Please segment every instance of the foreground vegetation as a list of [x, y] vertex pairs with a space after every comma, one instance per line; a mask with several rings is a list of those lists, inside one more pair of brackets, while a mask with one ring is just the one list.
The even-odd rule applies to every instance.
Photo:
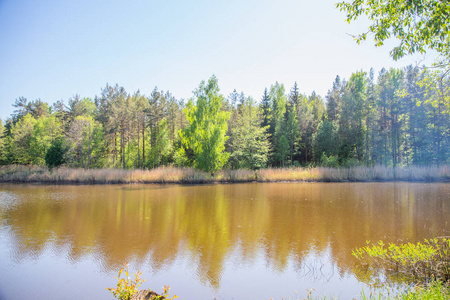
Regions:
[[175, 294], [171, 299], [168, 293], [170, 288], [169, 286], [164, 286], [164, 292], [160, 295], [156, 293], [149, 289], [147, 290], [138, 290], [139, 286], [146, 280], [139, 277], [143, 274], [139, 271], [135, 272], [134, 276], [134, 280], [130, 277], [129, 270], [129, 266], [128, 262], [119, 270], [117, 279], [118, 281], [116, 288], [105, 288], [108, 290], [119, 300], [139, 300], [143, 299], [156, 300], [164, 300], [162, 299], [173, 300], [178, 298]]
[[[380, 283], [385, 285], [385, 281], [401, 283], [406, 283], [410, 285], [415, 285], [414, 289], [409, 289], [402, 294], [391, 297], [388, 295], [387, 299], [449, 299], [450, 295], [449, 285], [450, 283], [450, 239], [444, 237], [427, 240], [423, 242], [415, 243], [395, 244], [391, 243], [387, 245], [381, 241], [374, 245], [369, 245], [354, 250], [353, 255], [360, 260], [362, 267], [369, 276], [368, 278], [380, 280], [380, 275], [383, 275]], [[367, 298], [364, 293], [362, 299], [380, 299], [385, 298], [380, 295], [376, 296], [371, 294]]]
[[[361, 293], [360, 299], [363, 300], [448, 300], [450, 296], [450, 289], [440, 281], [434, 281], [429, 284], [425, 286], [421, 285], [417, 285], [405, 292], [398, 294], [391, 295], [393, 294], [388, 288], [384, 289], [379, 289], [371, 292], [367, 294], [364, 290]], [[333, 297], [326, 297], [328, 296], [318, 297], [314, 296], [310, 290], [306, 298], [299, 298], [305, 300], [339, 300], [339, 298]]]
[[444, 238], [426, 240], [422, 243], [391, 244], [386, 245], [381, 241], [376, 245], [368, 246], [357, 249], [352, 254], [357, 258], [375, 275], [382, 272], [391, 279], [398, 280], [402, 282], [409, 282], [428, 283], [436, 280], [444, 282], [450, 282], [450, 239]]
[[363, 290], [361, 296], [361, 300], [379, 300], [383, 299], [390, 300], [388, 299], [397, 300], [445, 300], [449, 299], [450, 295], [450, 289], [446, 285], [439, 281], [434, 281], [426, 285], [417, 285], [405, 292], [395, 295], [391, 295], [389, 291], [383, 292], [382, 289], [368, 295], [366, 295]]
[[323, 167], [310, 168], [270, 169], [263, 169], [255, 171], [245, 169], [239, 170], [223, 170], [212, 176], [208, 173], [192, 168], [163, 167], [147, 170], [96, 169], [73, 169], [64, 167], [51, 169], [46, 167], [32, 166], [11, 165], [0, 167], [0, 182], [27, 183], [37, 182], [44, 183], [106, 184], [123, 183], [218, 183], [249, 182], [280, 182], [284, 181], [301, 182], [341, 182], [400, 181], [435, 182], [450, 181], [450, 166], [432, 167], [418, 167], [394, 168], [378, 166], [374, 167], [329, 168]]

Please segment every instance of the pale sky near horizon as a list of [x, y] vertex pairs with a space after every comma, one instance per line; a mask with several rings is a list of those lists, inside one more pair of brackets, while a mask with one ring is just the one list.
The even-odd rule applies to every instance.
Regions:
[[347, 25], [344, 13], [335, 8], [336, 0], [287, 0], [167, 1], [63, 0], [0, 0], [0, 118], [5, 120], [13, 111], [12, 103], [21, 96], [31, 100], [40, 99], [51, 104], [60, 99], [66, 102], [75, 95], [94, 98], [106, 84], [123, 86], [129, 94], [139, 89], [144, 95], [149, 95], [155, 86], [165, 91], [169, 90], [176, 98], [189, 99], [201, 80], [207, 80], [213, 73], [217, 76], [222, 95], [227, 96], [235, 89], [260, 101], [264, 89], [277, 81], [284, 84], [288, 93], [296, 80], [301, 92], [309, 95], [313, 90], [324, 98], [336, 75], [348, 79], [353, 71], [373, 69], [377, 72], [383, 67], [402, 67], [417, 61], [419, 57], [408, 57], [394, 63], [388, 52], [395, 43], [375, 49], [372, 39], [358, 46], [348, 34], [356, 34], [366, 30], [367, 22]]

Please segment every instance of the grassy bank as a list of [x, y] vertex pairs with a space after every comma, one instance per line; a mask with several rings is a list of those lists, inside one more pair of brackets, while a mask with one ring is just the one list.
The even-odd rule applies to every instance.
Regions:
[[[429, 284], [425, 286], [421, 285], [417, 285], [402, 293], [397, 294], [393, 294], [387, 289], [380, 289], [372, 291], [367, 293], [363, 290], [359, 298], [353, 298], [353, 300], [359, 299], [362, 300], [448, 300], [450, 296], [450, 288], [445, 284], [439, 281], [434, 281]], [[311, 293], [307, 293], [309, 294], [304, 298], [299, 298], [294, 300], [337, 300], [342, 298], [333, 297], [321, 296], [315, 296]]]
[[255, 171], [247, 170], [222, 170], [214, 178], [207, 173], [191, 168], [164, 167], [148, 170], [95, 169], [77, 169], [61, 168], [50, 170], [46, 167], [32, 166], [9, 165], [0, 167], [0, 182], [18, 182], [29, 183], [33, 182], [50, 183], [102, 184], [125, 183], [183, 183], [188, 184], [205, 183], [260, 182], [300, 181], [309, 182], [342, 182], [395, 181], [416, 181], [421, 182], [450, 181], [450, 166], [430, 167], [420, 167], [394, 168], [378, 166], [372, 167], [328, 168], [319, 167], [313, 168], [300, 168], [278, 169], [272, 168]]

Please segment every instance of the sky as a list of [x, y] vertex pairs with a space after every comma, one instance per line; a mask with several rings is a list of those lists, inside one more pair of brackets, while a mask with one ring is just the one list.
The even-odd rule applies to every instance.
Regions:
[[309, 95], [314, 91], [324, 98], [337, 75], [348, 79], [352, 73], [360, 70], [369, 71], [372, 66], [377, 73], [381, 68], [400, 67], [416, 63], [423, 57], [407, 57], [395, 63], [388, 54], [396, 42], [390, 40], [385, 46], [376, 48], [371, 40], [358, 45], [349, 34], [357, 34], [366, 31], [368, 24], [365, 20], [350, 24], [345, 23], [345, 14], [336, 9], [334, 0], [270, 0], [185, 1], [157, 0], [137, 1], [93, 0], [0, 0], [0, 118], [5, 120], [13, 111], [12, 103], [21, 96], [31, 100], [40, 99], [51, 104], [61, 99], [66, 102], [75, 95], [94, 98], [106, 84], [123, 86], [129, 94], [139, 90], [147, 96], [157, 86], [160, 90], [169, 91], [177, 98], [189, 99], [193, 96], [192, 92], [202, 80], [208, 80], [213, 74], [217, 76], [222, 95], [227, 96], [235, 89], [259, 101], [264, 91], [277, 81], [284, 84], [287, 93], [297, 81], [301, 93]]

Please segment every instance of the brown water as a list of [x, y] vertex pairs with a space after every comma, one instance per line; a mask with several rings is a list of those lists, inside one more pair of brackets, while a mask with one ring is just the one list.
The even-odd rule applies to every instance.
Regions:
[[123, 263], [130, 261], [131, 271], [141, 270], [146, 281], [142, 286], [161, 292], [164, 285], [171, 285], [171, 292], [183, 299], [279, 299], [283, 297], [302, 298], [306, 296], [306, 289], [315, 289], [314, 295], [339, 296], [341, 300], [358, 297], [362, 288], [368, 289], [362, 276], [355, 271], [356, 262], [351, 255], [352, 249], [365, 245], [367, 241], [418, 241], [428, 238], [450, 234], [450, 183], [254, 183], [246, 184], [189, 186], [169, 185], [51, 186], [0, 184], [0, 299], [114, 299], [105, 288], [114, 286], [116, 273]]

